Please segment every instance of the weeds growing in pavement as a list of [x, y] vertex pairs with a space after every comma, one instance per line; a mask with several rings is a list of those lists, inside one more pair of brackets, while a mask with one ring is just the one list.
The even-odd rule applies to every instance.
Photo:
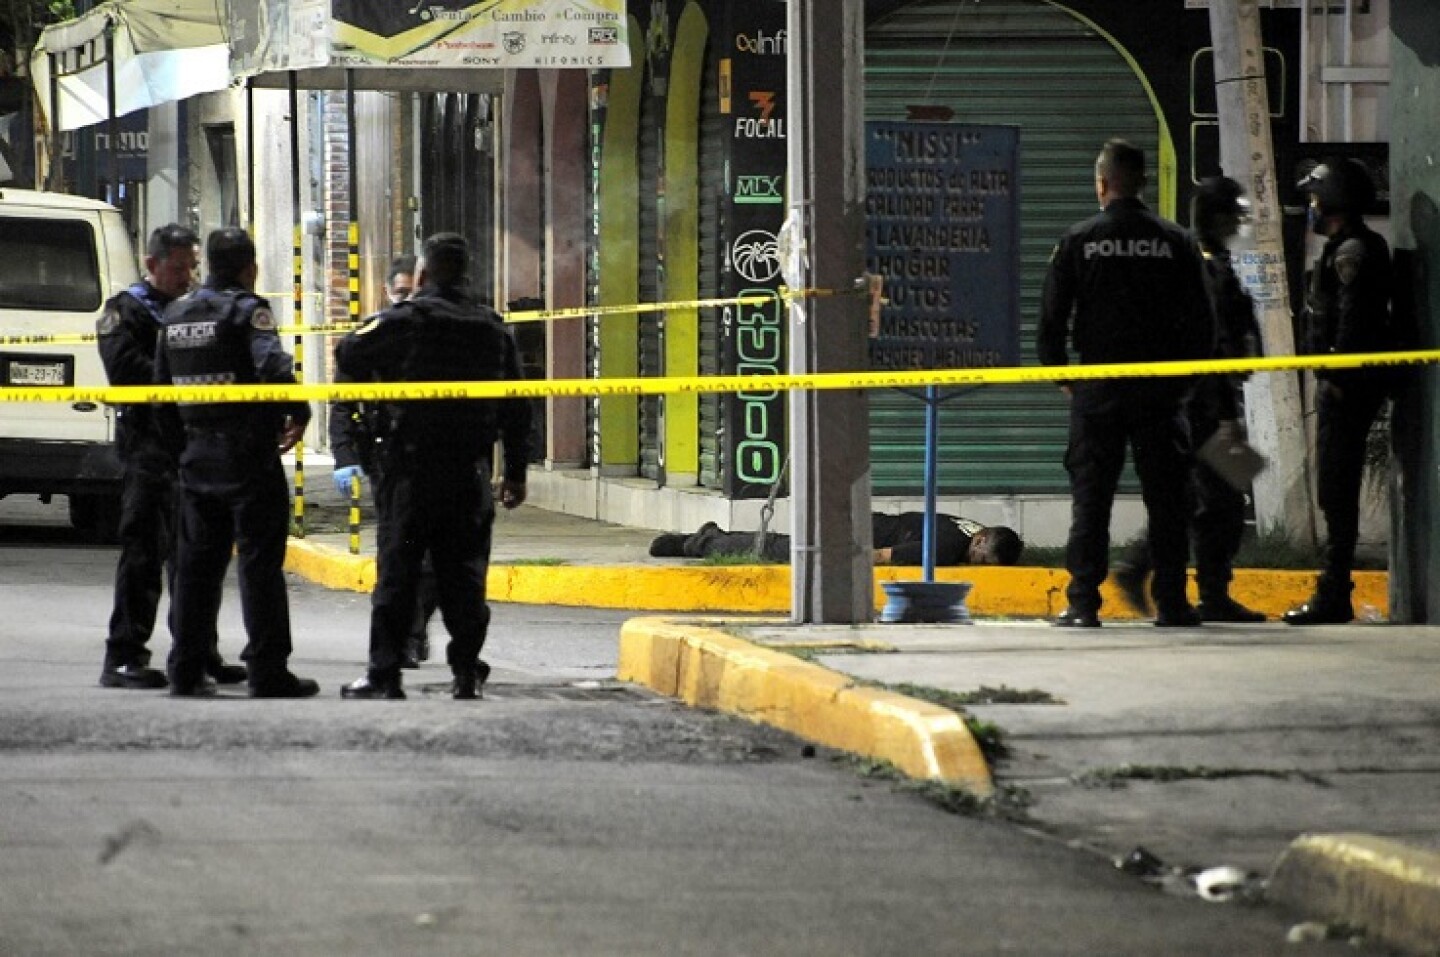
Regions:
[[993, 816], [1022, 821], [1031, 802], [1031, 796], [1025, 789], [1008, 786], [997, 787], [990, 798], [979, 797], [970, 792], [942, 781], [911, 779], [889, 762], [848, 753], [840, 753], [833, 758], [836, 762], [848, 764], [860, 777], [894, 783], [896, 790], [917, 794], [949, 813], [967, 816]]
[[1159, 766], [1126, 764], [1117, 767], [1092, 769], [1072, 776], [1075, 783], [1082, 786], [1120, 788], [1132, 781], [1145, 781], [1157, 783], [1198, 780], [1220, 780], [1244, 777], [1261, 777], [1279, 780], [1299, 780], [1322, 786], [1329, 786], [1324, 778], [1305, 771], [1278, 769], [1243, 768], [1214, 768], [1203, 766]]

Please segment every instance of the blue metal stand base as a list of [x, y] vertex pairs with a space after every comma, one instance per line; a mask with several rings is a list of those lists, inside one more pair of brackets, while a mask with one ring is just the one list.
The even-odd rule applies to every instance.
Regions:
[[880, 621], [887, 623], [942, 623], [973, 624], [965, 601], [974, 584], [969, 582], [912, 582], [883, 582], [882, 586], [887, 596], [887, 603], [883, 609]]

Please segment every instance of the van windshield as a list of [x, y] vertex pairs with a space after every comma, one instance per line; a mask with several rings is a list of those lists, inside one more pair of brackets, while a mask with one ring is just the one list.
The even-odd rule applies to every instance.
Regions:
[[102, 301], [94, 232], [88, 222], [5, 217], [0, 219], [0, 309], [22, 309], [44, 311], [94, 312]]

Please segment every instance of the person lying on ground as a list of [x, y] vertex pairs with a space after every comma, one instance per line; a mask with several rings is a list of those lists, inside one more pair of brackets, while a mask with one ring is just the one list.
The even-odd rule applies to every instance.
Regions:
[[[935, 565], [940, 566], [993, 564], [1012, 565], [1017, 564], [1024, 548], [1021, 537], [1008, 526], [987, 526], [969, 519], [941, 513], [936, 515]], [[649, 553], [652, 557], [703, 558], [718, 555], [754, 555], [767, 562], [789, 563], [791, 543], [789, 535], [722, 530], [715, 522], [708, 522], [693, 534], [667, 533], [657, 536], [650, 545]], [[923, 564], [924, 512], [907, 512], [899, 514], [872, 513], [872, 533], [876, 564], [919, 566]]]

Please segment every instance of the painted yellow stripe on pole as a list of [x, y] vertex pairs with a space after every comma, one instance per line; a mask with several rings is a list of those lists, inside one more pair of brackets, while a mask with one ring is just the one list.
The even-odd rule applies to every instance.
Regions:
[[785, 390], [827, 390], [857, 388], [906, 388], [1067, 382], [1123, 378], [1183, 377], [1207, 374], [1327, 369], [1375, 369], [1440, 362], [1440, 349], [1403, 352], [1123, 364], [847, 372], [734, 376], [638, 377], [594, 379], [396, 383], [365, 382], [258, 385], [63, 387], [0, 387], [0, 402], [208, 403], [219, 402], [370, 401], [659, 395], [663, 394]]

